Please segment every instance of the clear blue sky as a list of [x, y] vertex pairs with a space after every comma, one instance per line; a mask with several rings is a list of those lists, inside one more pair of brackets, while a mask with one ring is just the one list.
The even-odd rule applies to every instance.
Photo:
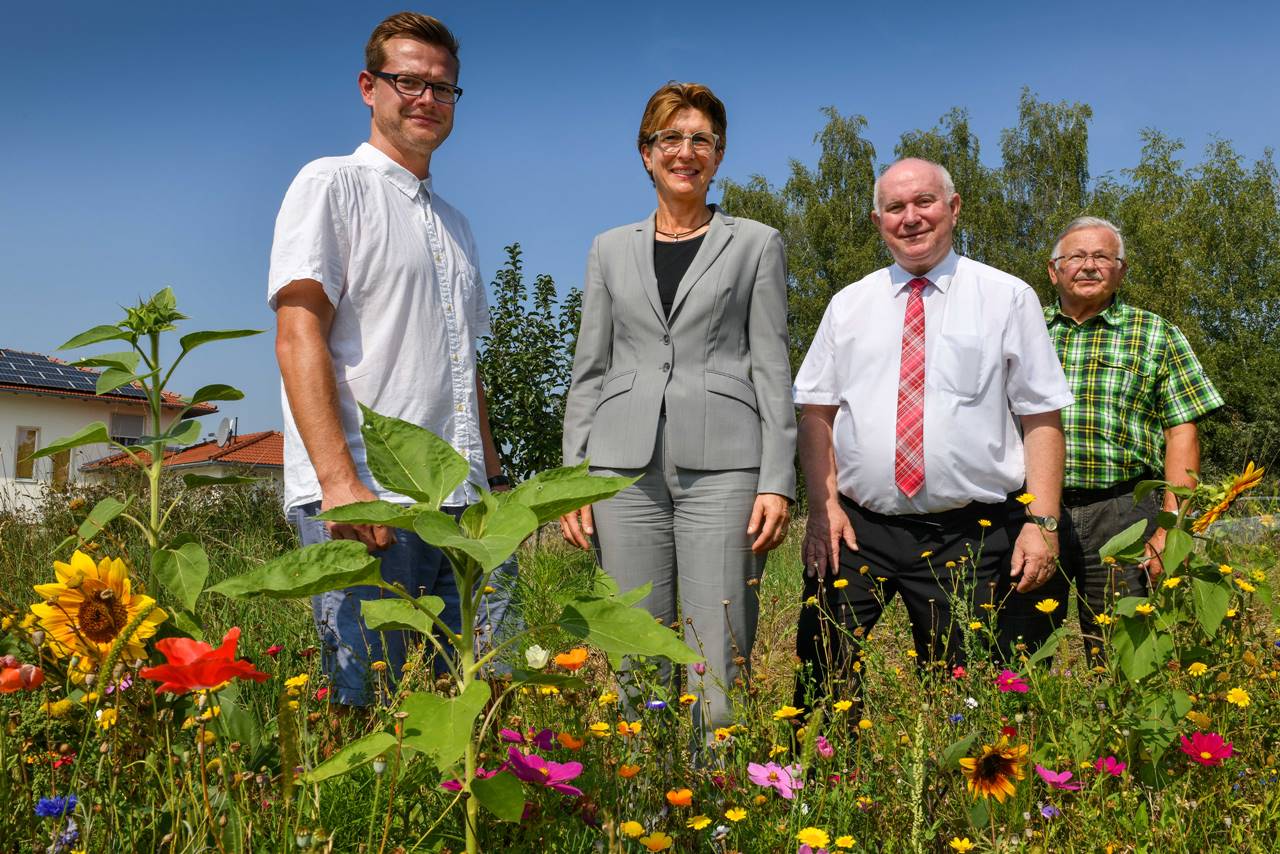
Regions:
[[[1019, 90], [1028, 85], [1041, 99], [1079, 101], [1092, 105], [1091, 157], [1094, 176], [1135, 165], [1144, 126], [1184, 139], [1192, 163], [1215, 135], [1228, 139], [1251, 161], [1280, 139], [1279, 6], [1266, 3], [866, 3], [640, 3], [472, 0], [411, 7], [441, 17], [461, 39], [463, 97], [452, 136], [432, 161], [436, 189], [471, 217], [484, 275], [491, 279], [507, 243], [522, 243], [528, 273], [550, 272], [562, 289], [580, 285], [585, 255], [595, 232], [646, 216], [654, 201], [633, 145], [636, 128], [647, 95], [668, 79], [705, 81], [727, 102], [730, 140], [720, 175], [740, 180], [757, 173], [781, 184], [793, 157], [811, 164], [823, 105], [868, 116], [870, 137], [885, 161], [902, 131], [931, 127], [951, 106], [967, 107], [988, 163], [998, 160], [998, 131], [1015, 123]], [[267, 258], [278, 201], [299, 166], [316, 157], [349, 152], [368, 135], [368, 115], [355, 89], [364, 43], [373, 26], [403, 2], [132, 2], [22, 3], [7, 6], [0, 29], [0, 79], [7, 81], [0, 147], [0, 273], [6, 308], [0, 318], [0, 346], [48, 353], [75, 332], [118, 317], [118, 307], [168, 284], [200, 328], [274, 327], [264, 299]], [[177, 377], [180, 391], [221, 380], [244, 389], [247, 400], [223, 408], [247, 431], [280, 426], [279, 397], [270, 333], [251, 339], [208, 346]]]

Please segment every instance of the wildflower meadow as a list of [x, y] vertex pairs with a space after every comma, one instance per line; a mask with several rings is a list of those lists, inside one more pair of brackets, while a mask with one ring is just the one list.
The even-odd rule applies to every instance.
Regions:
[[[999, 606], [965, 617], [967, 660], [951, 667], [915, 660], [901, 607], [892, 606], [850, 664], [856, 680], [832, 682], [823, 697], [795, 698], [794, 626], [800, 609], [824, 606], [800, 600], [799, 526], [744, 595], [760, 598], [762, 615], [748, 679], [730, 688], [733, 724], [708, 730], [700, 710], [709, 678], [678, 626], [661, 626], [634, 604], [645, 592], [621, 590], [587, 556], [534, 533], [566, 511], [611, 495], [630, 482], [571, 468], [542, 472], [507, 493], [489, 495], [455, 521], [439, 504], [466, 473], [466, 463], [430, 433], [367, 410], [363, 429], [374, 475], [415, 504], [365, 503], [330, 512], [329, 519], [410, 528], [447, 553], [464, 595], [461, 634], [439, 622], [440, 602], [384, 584], [363, 546], [341, 541], [298, 549], [271, 492], [243, 478], [170, 478], [157, 461], [191, 426], [160, 429], [159, 394], [175, 363], [161, 364], [162, 342], [185, 320], [164, 291], [123, 319], [71, 339], [71, 348], [112, 342], [129, 349], [87, 359], [114, 383], [137, 382], [155, 403], [154, 434], [128, 450], [138, 471], [109, 486], [49, 494], [37, 515], [0, 515], [0, 852], [404, 851], [657, 852], [1271, 851], [1280, 843], [1275, 719], [1280, 707], [1280, 633], [1271, 608], [1277, 538], [1267, 506], [1253, 499], [1266, 473], [1260, 467], [1180, 493], [1182, 507], [1158, 520], [1168, 531], [1163, 573], [1148, 596], [1118, 598], [1103, 616], [1103, 643], [1083, 644], [1071, 617], [1038, 651], [1021, 646], [1010, 661], [993, 653]], [[308, 601], [310, 594], [355, 584], [378, 584], [387, 595], [363, 610], [370, 631], [412, 631], [424, 641], [402, 674], [373, 661], [370, 677], [382, 702], [365, 711], [332, 703]], [[493, 570], [515, 551], [521, 564], [514, 619], [491, 636], [481, 622]], [[1140, 560], [1142, 530], [1135, 527], [1108, 543], [1105, 560], [1119, 564]], [[252, 330], [186, 333], [177, 344], [178, 360], [191, 349]], [[230, 386], [208, 386], [190, 400], [234, 400]], [[1040, 601], [1043, 613], [1073, 613], [1075, 597]], [[91, 427], [41, 453], [103, 438]], [[693, 677], [673, 680], [668, 662], [692, 664]]]

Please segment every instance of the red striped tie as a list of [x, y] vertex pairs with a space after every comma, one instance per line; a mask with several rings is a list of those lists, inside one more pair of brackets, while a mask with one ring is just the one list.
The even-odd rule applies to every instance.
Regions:
[[909, 497], [913, 497], [924, 484], [924, 463], [923, 430], [925, 363], [925, 319], [922, 291], [929, 282], [926, 278], [918, 277], [908, 282], [911, 288], [904, 319], [896, 420], [895, 480], [898, 487]]

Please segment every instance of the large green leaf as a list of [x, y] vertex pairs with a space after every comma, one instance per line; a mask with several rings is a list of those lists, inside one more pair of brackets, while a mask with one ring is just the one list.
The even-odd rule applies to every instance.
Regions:
[[585, 682], [580, 678], [567, 674], [517, 669], [511, 674], [514, 682], [533, 685], [549, 685], [565, 690], [585, 691], [587, 687]]
[[131, 340], [130, 333], [118, 326], [110, 325], [100, 325], [92, 328], [75, 336], [59, 346], [60, 350], [72, 349], [109, 340]]
[[74, 365], [78, 367], [92, 367], [113, 368], [131, 373], [135, 372], [140, 359], [138, 352], [133, 350], [103, 354], [96, 356], [83, 358], [76, 361]]
[[363, 420], [361, 430], [365, 442], [367, 462], [373, 475], [384, 488], [437, 508], [465, 479], [470, 469], [468, 462], [446, 442], [426, 429], [396, 418], [381, 415], [361, 404]]
[[1133, 500], [1135, 505], [1142, 501], [1153, 491], [1167, 486], [1166, 482], [1162, 480], [1154, 479], [1152, 480], [1143, 480], [1136, 485], [1133, 492]]
[[522, 818], [525, 801], [523, 786], [511, 772], [503, 771], [490, 777], [474, 779], [471, 785], [471, 792], [479, 799], [480, 803], [500, 820], [506, 822], [518, 822]]
[[1161, 557], [1161, 561], [1166, 571], [1172, 572], [1177, 570], [1194, 551], [1196, 542], [1188, 532], [1179, 528], [1175, 528], [1168, 531], [1164, 548]]
[[95, 394], [100, 395], [107, 394], [119, 388], [130, 384], [140, 379], [133, 371], [121, 370], [117, 368], [109, 368], [99, 373], [95, 387]]
[[477, 540], [467, 536], [457, 521], [452, 516], [437, 510], [422, 510], [414, 520], [414, 530], [424, 541], [441, 549], [447, 554], [458, 553], [469, 558], [487, 572], [501, 564], [537, 526], [536, 517], [528, 508], [518, 504], [482, 505], [470, 507], [468, 513], [478, 507], [496, 507], [480, 517], [480, 523], [473, 517], [467, 521], [484, 529], [484, 535]]
[[265, 596], [269, 598], [297, 598], [352, 586], [381, 583], [380, 560], [369, 555], [365, 546], [356, 540], [336, 540], [305, 547], [279, 557], [247, 573], [227, 579], [210, 588], [211, 592], [234, 597]]
[[1213, 639], [1230, 606], [1231, 592], [1228, 581], [1222, 579], [1208, 580], [1192, 577], [1192, 596], [1196, 618], [1207, 636]]
[[1147, 522], [1143, 520], [1139, 520], [1107, 541], [1100, 550], [1101, 558], [1114, 557], [1122, 563], [1133, 563], [1141, 558], [1145, 545], [1144, 535]]
[[403, 722], [404, 743], [431, 756], [440, 771], [448, 772], [464, 752], [472, 737], [475, 722], [492, 695], [485, 681], [475, 681], [460, 695], [450, 698], [424, 692], [411, 693], [403, 702], [402, 709], [407, 715]]
[[1027, 665], [1033, 665], [1046, 660], [1051, 660], [1068, 631], [1067, 627], [1061, 626], [1052, 632], [1039, 648], [1027, 660]]
[[958, 767], [959, 759], [965, 757], [978, 737], [978, 733], [974, 732], [950, 744], [943, 749], [940, 758], [940, 766], [944, 769], [953, 769]]
[[240, 329], [238, 330], [204, 331], [190, 333], [181, 337], [180, 342], [181, 349], [184, 354], [189, 351], [203, 344], [219, 340], [227, 340], [260, 334], [263, 330]]
[[166, 447], [170, 445], [188, 445], [193, 443], [200, 437], [201, 425], [199, 421], [194, 419], [185, 419], [171, 425], [169, 429], [157, 436], [144, 436], [139, 441], [139, 445], [146, 446], [152, 445]]
[[703, 660], [671, 630], [659, 623], [645, 610], [627, 605], [616, 599], [579, 598], [568, 602], [558, 621], [559, 626], [569, 634], [601, 649], [612, 656], [633, 655], [662, 656], [676, 663], [691, 663]]
[[397, 740], [394, 734], [383, 731], [378, 731], [365, 736], [345, 746], [323, 763], [300, 777], [303, 783], [315, 783], [346, 774], [370, 762], [395, 748]]
[[[386, 598], [374, 600], [366, 600], [361, 603], [361, 614], [367, 627], [376, 631], [393, 631], [404, 630], [425, 633], [432, 631], [433, 625], [428, 615], [408, 601], [398, 598]], [[434, 596], [421, 596], [415, 601], [438, 617], [446, 605], [442, 598]]]
[[110, 441], [106, 425], [102, 422], [93, 422], [70, 436], [61, 438], [40, 449], [30, 456], [35, 459], [53, 455], [72, 448], [93, 444], [102, 444]]
[[1135, 684], [1159, 668], [1166, 661], [1173, 649], [1173, 640], [1170, 634], [1158, 630], [1149, 618], [1141, 616], [1122, 616], [1117, 618], [1116, 628], [1112, 636], [1112, 645], [1120, 668], [1131, 683]]
[[486, 571], [493, 569], [504, 561], [537, 529], [539, 522], [534, 512], [522, 504], [514, 503], [502, 504], [495, 500], [492, 494], [485, 493], [481, 502], [471, 505], [460, 518], [460, 526], [463, 532], [482, 543], [488, 556], [481, 564]]
[[416, 513], [414, 509], [409, 506], [382, 500], [374, 500], [343, 505], [329, 509], [317, 515], [320, 520], [357, 525], [384, 525], [412, 530]]
[[80, 525], [77, 533], [81, 540], [90, 541], [111, 521], [127, 510], [134, 498], [130, 497], [125, 503], [111, 496], [107, 496], [99, 501]]
[[588, 472], [588, 463], [584, 462], [576, 466], [556, 468], [542, 472], [525, 481], [508, 493], [503, 494], [500, 501], [524, 504], [534, 512], [540, 525], [545, 524], [573, 510], [611, 497], [635, 482], [639, 478], [591, 476]]
[[211, 401], [230, 401], [241, 400], [244, 396], [243, 392], [229, 385], [221, 384], [209, 384], [200, 388], [186, 401], [187, 405], [195, 405]]
[[209, 563], [206, 553], [199, 543], [184, 536], [183, 541], [155, 551], [152, 556], [152, 573], [188, 611], [194, 611], [196, 603], [203, 589], [209, 573]]
[[251, 752], [261, 741], [261, 727], [258, 716], [248, 708], [240, 693], [238, 685], [233, 681], [216, 692], [216, 702], [220, 709], [220, 714], [216, 717], [214, 726], [230, 741], [238, 741]]

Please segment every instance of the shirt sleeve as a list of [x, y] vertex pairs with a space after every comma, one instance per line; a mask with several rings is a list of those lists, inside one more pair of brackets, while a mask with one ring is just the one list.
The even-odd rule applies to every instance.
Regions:
[[1193, 421], [1223, 405], [1224, 401], [1206, 374], [1183, 333], [1174, 325], [1166, 323], [1167, 351], [1159, 386], [1162, 422], [1165, 429]]
[[1026, 285], [1014, 297], [1004, 333], [1004, 356], [1007, 367], [1006, 392], [1011, 411], [1017, 415], [1032, 415], [1060, 410], [1071, 404], [1074, 399], [1047, 330], [1043, 311], [1032, 289]]
[[840, 405], [842, 401], [842, 390], [840, 386], [835, 350], [834, 317], [838, 295], [828, 306], [794, 381], [793, 399], [796, 405]]
[[336, 308], [345, 288], [350, 246], [337, 179], [335, 173], [319, 174], [304, 169], [289, 187], [277, 217], [271, 254], [268, 287], [268, 305], [275, 311], [277, 293], [291, 282], [302, 279], [313, 279], [321, 284], [328, 299]]

